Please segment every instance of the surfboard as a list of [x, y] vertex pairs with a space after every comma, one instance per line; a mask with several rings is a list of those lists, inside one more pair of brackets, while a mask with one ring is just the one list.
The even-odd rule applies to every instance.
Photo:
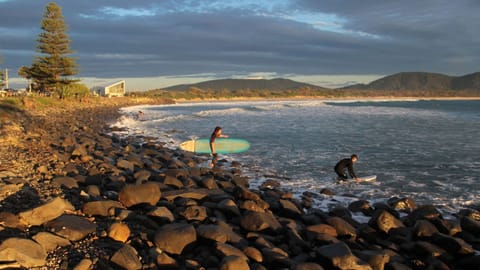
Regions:
[[[236, 153], [240, 153], [244, 152], [248, 150], [250, 146], [249, 142], [243, 139], [227, 138], [217, 138], [215, 141], [215, 147], [216, 153], [223, 154]], [[191, 140], [183, 142], [179, 145], [180, 149], [191, 152], [200, 153], [211, 153], [210, 145], [209, 143], [209, 139], [198, 139], [196, 140]]]
[[371, 182], [376, 180], [377, 176], [375, 175], [369, 175], [371, 176], [359, 177], [361, 180], [360, 182]]
[[341, 180], [337, 180], [337, 183], [366, 183], [375, 181], [377, 177], [376, 175], [369, 175], [371, 176], [358, 177], [362, 180], [358, 182], [357, 182], [353, 179]]

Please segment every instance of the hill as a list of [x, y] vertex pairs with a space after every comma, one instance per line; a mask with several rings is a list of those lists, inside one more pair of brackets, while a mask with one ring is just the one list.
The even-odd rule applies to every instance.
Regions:
[[456, 77], [437, 73], [417, 72], [403, 72], [384, 77], [367, 84], [358, 84], [340, 88], [343, 89], [376, 90], [436, 90], [440, 91], [457, 90], [480, 90], [480, 72], [470, 74]]
[[231, 91], [251, 89], [249, 90], [295, 90], [303, 88], [308, 88], [318, 90], [322, 89], [326, 89], [319, 86], [314, 85], [295, 81], [288, 79], [278, 78], [273, 79], [223, 79], [206, 81], [193, 84], [183, 84], [171, 86], [163, 89], [164, 90], [168, 90], [185, 91], [191, 88], [197, 88], [205, 90], [222, 90], [227, 89]]

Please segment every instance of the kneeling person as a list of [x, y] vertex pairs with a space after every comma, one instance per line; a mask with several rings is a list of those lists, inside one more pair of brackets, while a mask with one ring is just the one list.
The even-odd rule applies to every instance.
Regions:
[[353, 166], [354, 163], [358, 161], [358, 157], [356, 154], [352, 154], [350, 158], [346, 158], [341, 160], [336, 164], [334, 169], [339, 178], [340, 182], [348, 179], [348, 177], [346, 171], [347, 169], [351, 178], [357, 180], [355, 181], [359, 182], [362, 180], [356, 176]]

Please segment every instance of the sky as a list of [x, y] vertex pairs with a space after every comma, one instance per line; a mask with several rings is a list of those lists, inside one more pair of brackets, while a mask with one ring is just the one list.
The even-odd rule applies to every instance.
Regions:
[[[474, 0], [271, 0], [104, 0], [88, 1], [59, 0], [54, 2], [62, 8], [70, 39], [80, 72], [76, 77], [90, 87], [125, 79], [128, 91], [156, 89], [173, 85], [225, 78], [286, 78], [332, 88], [358, 83], [367, 83], [384, 76], [400, 72], [416, 71], [431, 72], [457, 76], [480, 71], [480, 1]], [[9, 70], [10, 87], [25, 87], [27, 83], [16, 74], [20, 66], [30, 66], [35, 56], [40, 55], [36, 50], [38, 36], [41, 32], [40, 25], [48, 0], [0, 0], [0, 68]]]

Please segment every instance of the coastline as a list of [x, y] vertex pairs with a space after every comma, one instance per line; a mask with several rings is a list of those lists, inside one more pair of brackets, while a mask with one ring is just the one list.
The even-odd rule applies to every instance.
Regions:
[[418, 97], [412, 96], [398, 97], [386, 96], [364, 97], [359, 97], [351, 96], [353, 97], [331, 98], [319, 96], [318, 97], [298, 96], [299, 97], [279, 98], [259, 98], [255, 97], [251, 98], [230, 98], [208, 99], [175, 99], [176, 103], [180, 104], [187, 103], [219, 102], [243, 102], [266, 101], [301, 101], [310, 100], [330, 102], [335, 101], [405, 101], [428, 100], [480, 100], [480, 97]]
[[[247, 178], [241, 174], [236, 163], [208, 170], [197, 165], [204, 161], [191, 153], [167, 149], [147, 138], [111, 136], [109, 124], [118, 118], [120, 108], [141, 103], [120, 102], [112, 105], [88, 105], [55, 110], [46, 109], [33, 115], [27, 115], [8, 131], [13, 134], [8, 145], [2, 144], [0, 223], [0, 259], [15, 266], [42, 269], [60, 269], [61, 265], [79, 269], [83, 265], [97, 269], [106, 269], [119, 266], [128, 269], [155, 269], [163, 267], [174, 269], [276, 269], [280, 268], [301, 269], [325, 269], [349, 267], [355, 269], [401, 269], [414, 268], [418, 262], [431, 267], [444, 265], [452, 269], [473, 269], [480, 260], [479, 230], [480, 216], [478, 211], [465, 209], [459, 212], [456, 220], [447, 220], [431, 205], [418, 206], [410, 198], [392, 198], [387, 202], [372, 205], [368, 202], [354, 199], [348, 208], [336, 207], [329, 212], [311, 208], [312, 198], [320, 195], [306, 193], [298, 200], [277, 181], [268, 180], [256, 189], [250, 189]], [[363, 213], [369, 220], [361, 224], [352, 218], [352, 213]], [[325, 190], [321, 196], [333, 196]]]

